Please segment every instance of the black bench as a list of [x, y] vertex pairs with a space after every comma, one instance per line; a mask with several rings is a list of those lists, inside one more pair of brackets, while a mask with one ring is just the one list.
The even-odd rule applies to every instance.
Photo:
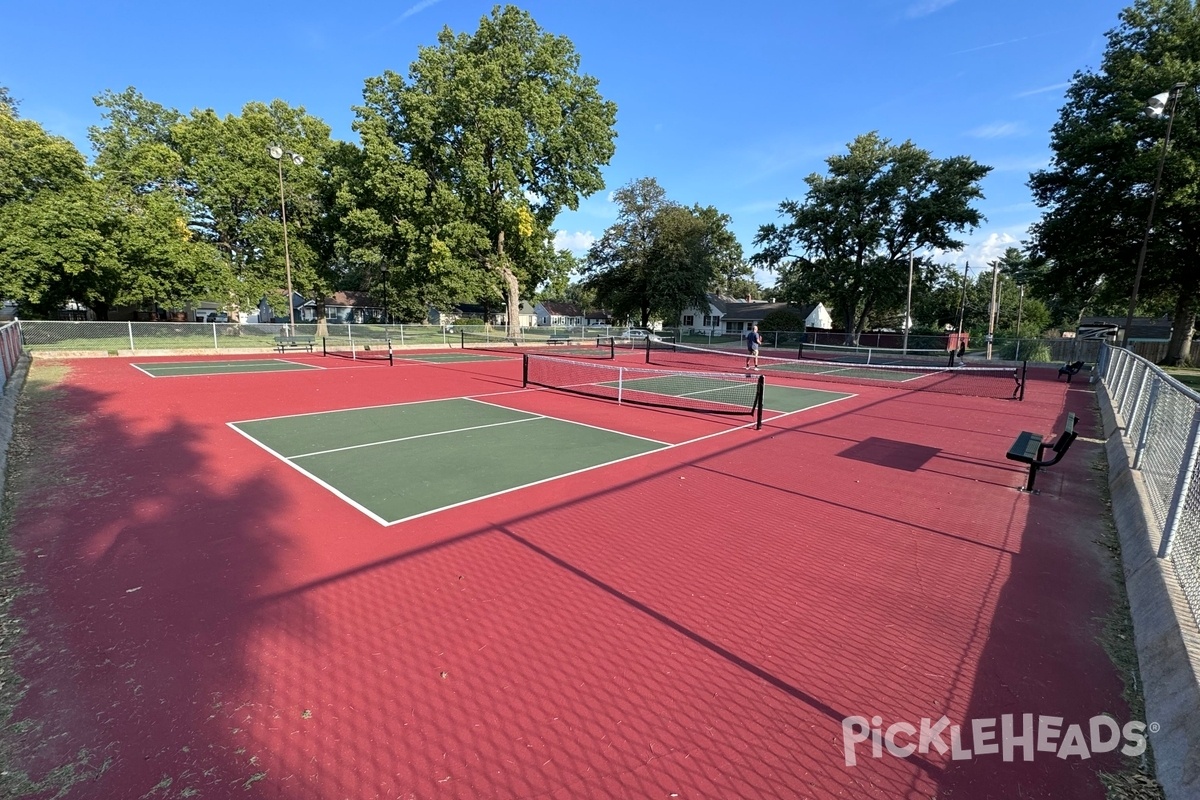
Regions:
[[303, 349], [313, 353], [315, 342], [314, 337], [300, 337], [278, 336], [275, 339], [275, 348], [278, 352], [282, 353], [290, 349]]
[[572, 338], [566, 334], [551, 334], [546, 341], [550, 344], [566, 344], [571, 342]]
[[[1075, 430], [1077, 415], [1067, 412], [1063, 430], [1052, 443], [1045, 443], [1041, 434], [1026, 431], [1021, 432], [1006, 454], [1005, 458], [1030, 465], [1028, 479], [1022, 492], [1037, 493], [1034, 487], [1037, 473], [1039, 469], [1057, 464], [1067, 452], [1077, 435]], [[1043, 459], [1047, 447], [1055, 454], [1048, 460]]]
[[1085, 367], [1085, 362], [1081, 361], [1077, 361], [1068, 363], [1059, 368], [1058, 373], [1058, 377], [1065, 375], [1067, 376], [1068, 383], [1070, 383], [1074, 375], [1080, 372]]

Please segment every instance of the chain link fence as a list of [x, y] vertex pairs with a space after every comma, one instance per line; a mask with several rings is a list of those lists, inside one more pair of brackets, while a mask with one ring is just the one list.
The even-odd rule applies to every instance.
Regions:
[[19, 327], [15, 321], [0, 325], [0, 397], [4, 394], [9, 379], [15, 370], [18, 362], [23, 352]]
[[1100, 382], [1125, 425], [1125, 434], [1134, 450], [1133, 468], [1141, 472], [1149, 495], [1148, 500], [1162, 533], [1159, 556], [1171, 560], [1198, 625], [1200, 621], [1200, 482], [1197, 478], [1197, 463], [1200, 446], [1200, 395], [1178, 382], [1148, 360], [1126, 349], [1104, 346], [1098, 370]]
[[[391, 341], [394, 347], [447, 347], [458, 344], [462, 329], [472, 333], [499, 332], [506, 336], [503, 328], [484, 326], [390, 325], [335, 323], [326, 324], [310, 323], [297, 324], [292, 331], [287, 324], [273, 323], [246, 324], [207, 322], [165, 322], [23, 321], [13, 324], [13, 338], [17, 339], [17, 325], [25, 347], [31, 351], [134, 353], [157, 351], [253, 351], [274, 349], [276, 337], [298, 337], [329, 338], [341, 343], [360, 341]], [[564, 335], [611, 336], [615, 330], [604, 326], [567, 328], [562, 326], [540, 326], [522, 329], [522, 338], [540, 339]]]

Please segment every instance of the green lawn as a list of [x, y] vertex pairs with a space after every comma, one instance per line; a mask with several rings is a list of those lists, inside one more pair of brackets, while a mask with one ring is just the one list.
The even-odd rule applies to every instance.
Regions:
[[1194, 368], [1165, 368], [1165, 371], [1174, 378], [1190, 388], [1200, 391], [1200, 369]]

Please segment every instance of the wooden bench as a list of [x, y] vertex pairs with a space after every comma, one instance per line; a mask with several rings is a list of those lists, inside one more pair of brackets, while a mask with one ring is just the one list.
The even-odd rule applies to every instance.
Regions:
[[1070, 383], [1074, 375], [1080, 372], [1085, 367], [1085, 362], [1081, 361], [1076, 361], [1064, 365], [1058, 369], [1058, 377], [1067, 376], [1068, 383]]
[[[1007, 459], [1030, 465], [1028, 479], [1022, 491], [1037, 494], [1034, 486], [1037, 474], [1039, 469], [1057, 464], [1067, 452], [1077, 435], [1075, 429], [1078, 415], [1068, 412], [1062, 432], [1056, 438], [1053, 443], [1045, 443], [1041, 434], [1025, 431], [1021, 432], [1006, 454]], [[1055, 454], [1047, 461], [1044, 455], [1047, 447]]]
[[287, 350], [294, 349], [298, 350], [303, 349], [309, 352], [313, 352], [315, 344], [314, 337], [301, 337], [277, 336], [275, 339], [275, 348], [278, 352], [282, 353]]

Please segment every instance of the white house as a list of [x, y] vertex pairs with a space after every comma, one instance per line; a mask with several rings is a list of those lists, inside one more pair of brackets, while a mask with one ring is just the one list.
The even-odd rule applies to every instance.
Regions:
[[584, 325], [584, 314], [572, 304], [552, 301], [540, 301], [535, 307], [537, 326], [581, 327]]
[[690, 308], [683, 311], [680, 321], [680, 328], [686, 332], [690, 330], [700, 333], [738, 333], [749, 329], [752, 324], [761, 323], [766, 316], [775, 311], [783, 310], [803, 318], [808, 329], [831, 329], [833, 325], [832, 318], [822, 303], [803, 306], [785, 303], [739, 300], [708, 294], [707, 308]]

